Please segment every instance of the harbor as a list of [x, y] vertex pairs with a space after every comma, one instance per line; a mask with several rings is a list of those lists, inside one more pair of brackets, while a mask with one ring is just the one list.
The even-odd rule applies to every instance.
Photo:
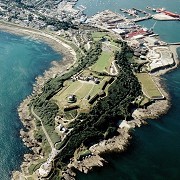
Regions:
[[120, 11], [124, 13], [124, 14], [128, 14], [128, 15], [133, 17], [131, 18], [125, 17], [128, 19], [130, 20], [128, 21], [137, 22], [147, 20], [152, 18], [152, 15], [149, 13], [143, 10], [136, 8], [133, 7], [132, 9], [121, 9], [120, 7]]

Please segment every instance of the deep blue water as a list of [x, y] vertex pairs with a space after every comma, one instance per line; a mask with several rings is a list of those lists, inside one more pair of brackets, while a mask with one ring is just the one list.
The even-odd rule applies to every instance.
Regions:
[[[106, 158], [109, 160], [109, 164], [105, 167], [86, 175], [82, 174], [78, 174], [78, 180], [153, 180], [180, 180], [180, 106], [180, 70], [179, 68], [163, 76], [163, 80], [172, 98], [171, 103], [173, 104], [167, 114], [155, 120], [148, 120], [149, 125], [140, 128], [136, 128], [133, 133], [133, 138], [130, 147], [124, 154], [114, 155]], [[119, 8], [130, 8], [134, 7], [143, 9], [145, 10], [146, 6], [156, 7], [164, 7], [169, 10], [180, 13], [180, 0], [115, 0], [79, 0], [78, 5], [83, 5], [87, 6], [87, 10], [85, 11], [89, 16], [100, 11], [107, 9], [120, 13]], [[180, 42], [180, 21], [172, 21], [166, 22], [158, 21], [155, 26], [154, 31], [160, 35], [161, 39], [167, 42]], [[154, 20], [140, 22], [141, 25], [148, 28], [152, 27], [155, 22]], [[178, 52], [180, 59], [180, 49], [179, 47]]]
[[[164, 82], [166, 83], [167, 87], [166, 87], [171, 95], [172, 100], [172, 104], [171, 108], [167, 114], [156, 120], [148, 120], [148, 125], [144, 126], [140, 128], [136, 128], [133, 134], [133, 138], [128, 150], [124, 153], [117, 155], [113, 155], [108, 158], [109, 162], [108, 167], [102, 168], [87, 175], [81, 174], [78, 175], [78, 180], [108, 180], [110, 179], [121, 180], [179, 180], [180, 178], [180, 138], [180, 108], [179, 104], [180, 100], [180, 68], [174, 71], [163, 76]], [[180, 49], [178, 49], [179, 55], [180, 53]]]
[[22, 100], [28, 95], [32, 92], [32, 85], [35, 81], [35, 77], [41, 74], [47, 69], [51, 66], [51, 60], [60, 60], [61, 56], [57, 53], [50, 47], [44, 43], [33, 40], [10, 34], [4, 32], [0, 32], [0, 180], [6, 180], [10, 179], [11, 171], [19, 169], [22, 161], [23, 155], [28, 150], [23, 144], [19, 136], [19, 132], [22, 125], [18, 117], [17, 108]]

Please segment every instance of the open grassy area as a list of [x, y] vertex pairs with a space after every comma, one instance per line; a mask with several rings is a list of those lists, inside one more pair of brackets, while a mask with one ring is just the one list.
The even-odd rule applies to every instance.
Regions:
[[162, 97], [162, 95], [158, 88], [157, 87], [155, 83], [152, 79], [148, 73], [139, 73], [137, 74], [136, 74], [138, 79], [142, 86], [143, 92], [148, 98], [152, 99], [158, 97]]
[[[60, 92], [53, 97], [57, 102], [59, 106], [61, 109], [66, 106], [70, 105], [67, 100], [67, 97], [70, 95], [76, 95], [77, 101], [72, 105], [77, 105], [81, 107], [79, 108], [85, 108], [85, 103], [82, 101], [87, 101], [86, 103], [88, 102], [86, 98], [93, 87], [95, 85], [92, 83], [88, 83], [79, 81], [71, 82], [73, 81], [68, 81], [66, 84], [68, 85], [62, 89]], [[86, 107], [89, 108], [89, 107], [90, 106]]]
[[107, 32], [94, 32], [93, 34], [92, 32], [92, 37], [94, 41], [98, 41], [102, 39], [102, 37], [107, 36]]
[[76, 118], [76, 117], [78, 113], [76, 109], [74, 110], [64, 112], [64, 118], [67, 120], [71, 120], [75, 118]]
[[[108, 81], [110, 77], [103, 77], [99, 84], [96, 84], [91, 81], [92, 82], [84, 81], [76, 81], [74, 82], [70, 80], [65, 83], [65, 87], [52, 98], [57, 102], [57, 103], [61, 111], [62, 111], [64, 107], [68, 106], [72, 106], [77, 105], [80, 107], [79, 110], [85, 112], [87, 112], [91, 106], [89, 103], [89, 99], [96, 95], [96, 94], [100, 93], [105, 81]], [[76, 102], [71, 104], [72, 103], [68, 103], [67, 97], [70, 95], [75, 95], [76, 97]], [[68, 121], [69, 120], [73, 119], [76, 113], [75, 114], [67, 113], [66, 111], [65, 115], [66, 113], [65, 118], [66, 116]]]
[[103, 37], [107, 39], [105, 40], [107, 40], [111, 43], [109, 44], [112, 45], [112, 49], [115, 50], [119, 50], [120, 48], [119, 44], [115, 42], [114, 43], [114, 38], [106, 32], [94, 32], [93, 34], [92, 32], [92, 37], [94, 41], [98, 41], [102, 39]]
[[32, 175], [36, 170], [40, 168], [41, 165], [45, 162], [46, 162], [46, 159], [39, 159], [41, 160], [37, 160], [39, 161], [35, 163], [30, 165], [29, 169], [29, 173]]
[[107, 52], [103, 51], [100, 56], [97, 62], [92, 66], [89, 68], [93, 71], [102, 72], [104, 72], [102, 71], [109, 72], [109, 69], [113, 59], [113, 53], [111, 52]]

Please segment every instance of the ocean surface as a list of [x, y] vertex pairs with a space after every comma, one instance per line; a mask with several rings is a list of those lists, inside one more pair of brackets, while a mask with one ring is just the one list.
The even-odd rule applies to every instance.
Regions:
[[43, 74], [43, 72], [51, 66], [51, 60], [59, 60], [63, 58], [46, 44], [31, 39], [18, 36], [3, 32], [0, 32], [0, 180], [9, 180], [11, 175], [11, 171], [20, 169], [20, 165], [22, 162], [23, 154], [29, 150], [23, 145], [22, 141], [19, 136], [19, 132], [22, 127], [21, 121], [18, 119], [17, 109], [22, 100], [28, 95], [32, 92], [32, 86], [35, 81], [35, 77]]
[[[162, 77], [165, 85], [171, 96], [171, 107], [167, 114], [155, 120], [148, 120], [148, 125], [140, 128], [136, 128], [133, 132], [133, 137], [131, 144], [126, 152], [118, 155], [107, 156], [109, 163], [107, 166], [86, 175], [80, 173], [77, 177], [78, 180], [180, 180], [180, 106], [180, 67]], [[162, 7], [166, 8], [166, 9], [180, 14], [180, 0], [87, 0], [79, 0], [77, 6], [82, 5], [87, 7], [85, 13], [89, 16], [106, 9], [109, 9], [120, 14], [119, 8], [130, 8], [134, 7], [146, 10], [146, 6], [150, 6], [155, 8]], [[155, 33], [159, 34], [161, 39], [167, 42], [180, 42], [180, 21], [157, 21], [157, 22], [154, 28]], [[145, 27], [151, 28], [155, 22], [154, 20], [149, 20], [138, 23]], [[180, 59], [180, 47], [177, 51]]]

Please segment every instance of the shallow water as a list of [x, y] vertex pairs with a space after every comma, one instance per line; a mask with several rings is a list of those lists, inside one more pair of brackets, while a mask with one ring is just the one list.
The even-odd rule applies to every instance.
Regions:
[[19, 132], [22, 125], [18, 117], [17, 108], [22, 100], [28, 95], [32, 92], [32, 86], [34, 82], [36, 77], [44, 72], [44, 70], [48, 69], [52, 60], [58, 60], [62, 57], [52, 49], [52, 48], [45, 44], [28, 38], [25, 38], [3, 32], [0, 32], [0, 180], [5, 180], [10, 179], [11, 171], [19, 168], [22, 161], [23, 155], [28, 150], [23, 144], [19, 136]]

